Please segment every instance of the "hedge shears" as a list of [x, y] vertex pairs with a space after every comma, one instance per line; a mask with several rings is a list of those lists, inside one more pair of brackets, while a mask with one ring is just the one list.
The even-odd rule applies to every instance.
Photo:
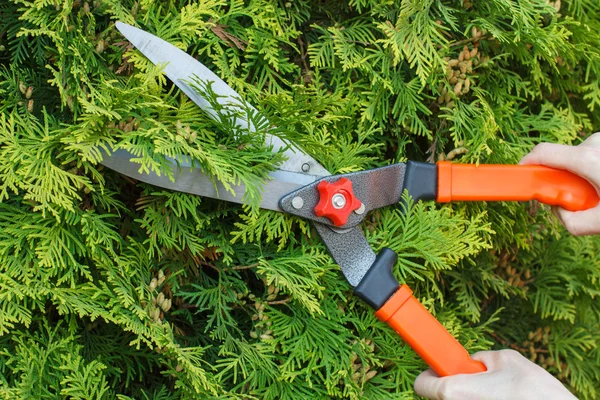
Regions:
[[[287, 160], [270, 173], [269, 180], [263, 185], [261, 207], [301, 217], [312, 221], [322, 240], [356, 294], [375, 310], [376, 317], [391, 326], [439, 376], [482, 372], [487, 370], [481, 362], [471, 359], [467, 351], [413, 295], [411, 289], [394, 278], [392, 271], [398, 255], [386, 247], [377, 255], [373, 252], [359, 226], [370, 211], [383, 207], [398, 205], [405, 190], [414, 200], [459, 201], [520, 201], [535, 200], [574, 211], [590, 208], [599, 203], [598, 194], [593, 186], [584, 179], [566, 171], [539, 166], [493, 165], [469, 165], [440, 162], [436, 164], [412, 161], [347, 174], [333, 175], [309, 155], [293, 145], [286, 144], [278, 137], [266, 134], [266, 140], [273, 150], [283, 152]], [[163, 66], [165, 75], [209, 116], [215, 118], [215, 111], [209, 100], [193, 86], [192, 82], [207, 82], [225, 108], [241, 107], [240, 96], [223, 81], [201, 63], [173, 45], [147, 32], [117, 21], [116, 26], [131, 43], [154, 64]], [[136, 156], [123, 148], [105, 154], [102, 164], [126, 176], [164, 188], [243, 204], [245, 185], [233, 186], [233, 193], [184, 159], [172, 160], [173, 177], [140, 171], [139, 164], [132, 161]], [[252, 123], [239, 117], [235, 122], [242, 128], [253, 131]]]

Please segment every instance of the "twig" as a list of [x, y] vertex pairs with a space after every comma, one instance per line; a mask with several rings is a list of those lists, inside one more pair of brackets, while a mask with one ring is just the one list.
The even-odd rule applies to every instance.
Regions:
[[298, 37], [298, 42], [300, 50], [300, 54], [301, 60], [307, 73], [311, 71], [307, 63], [306, 59], [307, 55], [307, 51], [305, 50], [304, 43], [301, 36]]
[[430, 155], [427, 159], [426, 161], [432, 163], [436, 162], [435, 161], [436, 151], [438, 143], [438, 139], [439, 138], [435, 137], [433, 142], [426, 152], [426, 153], [430, 153]]
[[452, 150], [446, 155], [445, 160], [450, 160], [454, 159], [456, 155], [464, 154], [468, 152], [468, 149], [465, 147], [458, 147]]
[[[244, 266], [236, 266], [230, 268], [233, 270], [241, 270], [254, 268], [258, 266], [259, 264], [260, 263], [255, 263], [250, 265]], [[226, 269], [225, 269], [223, 270], [228, 270]]]
[[492, 37], [488, 36], [484, 36], [480, 37], [473, 37], [459, 41], [451, 43], [449, 43], [449, 47], [461, 46], [467, 43], [472, 42], [478, 42], [484, 40], [490, 39]]
[[210, 267], [211, 268], [220, 273], [222, 271], [214, 265], [209, 263], [203, 262], [199, 263], [204, 266]]
[[287, 303], [292, 299], [289, 297], [286, 298], [281, 300], [269, 301], [267, 301], [267, 304], [272, 305], [281, 304], [285, 304]]

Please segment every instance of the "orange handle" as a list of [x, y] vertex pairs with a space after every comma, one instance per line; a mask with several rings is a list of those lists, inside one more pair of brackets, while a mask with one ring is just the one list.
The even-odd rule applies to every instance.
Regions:
[[391, 326], [432, 369], [439, 376], [484, 372], [487, 370], [484, 364], [478, 361], [471, 359], [467, 351], [425, 308], [412, 294], [412, 290], [406, 285], [402, 285], [398, 290], [375, 314], [377, 318]]
[[438, 162], [438, 191], [437, 202], [464, 201], [520, 201], [537, 200], [548, 205], [557, 205], [570, 211], [579, 211], [594, 207], [599, 203], [600, 199], [597, 191], [588, 181], [581, 177], [567, 171], [536, 165], [480, 165], [454, 164], [446, 161]]

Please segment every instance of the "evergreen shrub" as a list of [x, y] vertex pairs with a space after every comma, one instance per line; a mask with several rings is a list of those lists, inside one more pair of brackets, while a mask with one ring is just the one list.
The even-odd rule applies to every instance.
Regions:
[[[234, 136], [232, 127], [210, 120], [113, 27], [118, 19], [162, 37], [200, 60], [260, 110], [283, 137], [298, 144], [333, 173], [356, 171], [408, 160], [514, 164], [539, 141], [576, 144], [600, 127], [600, 8], [596, 0], [276, 0], [2, 0], [0, 8], [0, 397], [8, 399], [310, 399], [412, 399], [414, 378], [427, 366], [354, 295], [309, 222], [256, 207], [260, 184], [282, 158], [261, 146], [261, 134]], [[582, 399], [594, 399], [600, 394], [600, 238], [569, 236], [545, 207], [535, 203], [455, 203], [442, 206], [429, 202], [410, 205], [406, 215], [394, 206], [371, 213], [362, 227], [375, 252], [386, 246], [400, 254], [395, 273], [470, 352], [513, 347], [546, 368]], [[190, 155], [205, 169], [226, 183], [246, 182], [252, 189], [247, 207], [162, 189], [129, 179], [102, 166], [100, 149], [109, 145], [138, 153], [140, 168], [168, 174], [164, 157], [178, 153]]]

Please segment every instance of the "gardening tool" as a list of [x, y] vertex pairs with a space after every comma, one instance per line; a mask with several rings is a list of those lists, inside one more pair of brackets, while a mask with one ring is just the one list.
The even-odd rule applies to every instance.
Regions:
[[[377, 255], [373, 252], [359, 226], [369, 211], [399, 203], [404, 189], [416, 200], [435, 200], [439, 202], [481, 200], [524, 201], [534, 199], [574, 211], [593, 207], [600, 202], [596, 190], [585, 180], [568, 172], [539, 166], [461, 165], [444, 162], [433, 164], [411, 161], [348, 174], [332, 175], [314, 159], [292, 144], [286, 144], [280, 138], [266, 134], [266, 141], [274, 150], [283, 152], [288, 159], [270, 174], [270, 179], [262, 187], [261, 207], [291, 214], [311, 220], [346, 279], [354, 288], [354, 292], [376, 310], [375, 315], [394, 329], [424, 360], [440, 376], [481, 372], [487, 370], [481, 362], [473, 360], [462, 346], [417, 300], [408, 286], [399, 284], [391, 272], [398, 255], [386, 247]], [[238, 94], [205, 66], [181, 50], [154, 35], [118, 21], [116, 26], [128, 40], [152, 62], [164, 66], [164, 74], [209, 116], [216, 117], [216, 112], [210, 101], [198, 91], [194, 83], [203, 82], [209, 84], [219, 103], [232, 112], [239, 128], [251, 133], [255, 129], [251, 122], [243, 117], [244, 113], [234, 111], [246, 108]], [[233, 193], [197, 168], [185, 156], [172, 161], [173, 179], [153, 172], [141, 172], [138, 165], [130, 160], [136, 155], [119, 148], [104, 156], [103, 165], [132, 178], [168, 189], [242, 203], [245, 185], [233, 186]]]

